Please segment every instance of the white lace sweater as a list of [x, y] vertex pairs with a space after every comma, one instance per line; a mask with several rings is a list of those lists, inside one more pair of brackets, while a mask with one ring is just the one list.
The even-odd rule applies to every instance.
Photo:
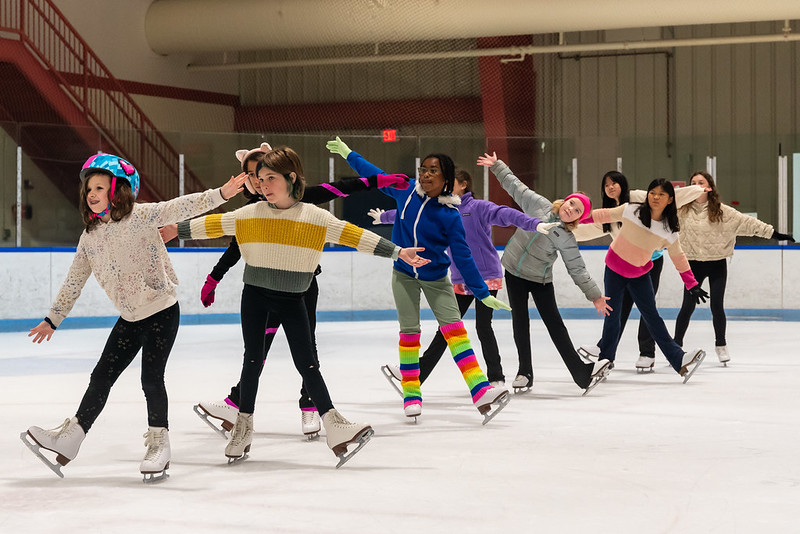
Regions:
[[165, 202], [135, 204], [131, 213], [120, 221], [101, 223], [88, 232], [84, 230], [80, 238], [72, 264], [47, 316], [57, 327], [69, 313], [80, 294], [89, 276], [93, 274], [119, 312], [122, 318], [128, 321], [139, 321], [171, 306], [177, 301], [176, 287], [178, 282], [165, 246], [158, 231], [159, 227], [195, 217], [225, 203], [218, 188], [180, 197]]
[[688, 259], [698, 261], [713, 261], [732, 257], [737, 236], [756, 236], [764, 238], [771, 238], [773, 231], [773, 227], [751, 216], [746, 215], [727, 205], [722, 204], [723, 218], [721, 222], [711, 223], [708, 217], [707, 203], [699, 203], [695, 201], [683, 208], [678, 210], [680, 225], [680, 243]]

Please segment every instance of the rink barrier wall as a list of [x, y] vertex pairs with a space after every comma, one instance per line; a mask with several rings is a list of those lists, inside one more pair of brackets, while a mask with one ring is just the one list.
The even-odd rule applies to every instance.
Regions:
[[[800, 247], [772, 245], [745, 245], [736, 247], [734, 257], [729, 262], [728, 287], [725, 299], [727, 317], [732, 320], [800, 321]], [[317, 318], [321, 321], [397, 320], [390, 287], [391, 260], [358, 253], [345, 247], [325, 248], [321, 262], [323, 272], [318, 278], [320, 289]], [[0, 248], [0, 332], [25, 331], [38, 324], [47, 312], [71, 264], [75, 247], [32, 247], [28, 248]], [[231, 269], [217, 287], [215, 304], [205, 309], [199, 300], [200, 288], [225, 248], [169, 248], [170, 258], [181, 283], [178, 288], [182, 325], [238, 323], [243, 261]], [[110, 327], [119, 315], [91, 276], [69, 317], [60, 326], [65, 329], [75, 328]], [[566, 319], [599, 319], [592, 305], [570, 280], [562, 261], [557, 261], [554, 268], [554, 283], [561, 314]], [[682, 301], [682, 283], [670, 260], [666, 259], [657, 301], [664, 319], [674, 319]], [[606, 246], [584, 246], [581, 250], [591, 275], [602, 286]], [[698, 320], [711, 320], [708, 304], [698, 306], [692, 318]], [[423, 299], [422, 319], [434, 319]], [[510, 318], [510, 312], [500, 311], [494, 313], [498, 319]], [[530, 317], [538, 319], [538, 313], [529, 301]], [[507, 302], [506, 290], [501, 290], [498, 297]], [[466, 318], [474, 317], [471, 310]]]

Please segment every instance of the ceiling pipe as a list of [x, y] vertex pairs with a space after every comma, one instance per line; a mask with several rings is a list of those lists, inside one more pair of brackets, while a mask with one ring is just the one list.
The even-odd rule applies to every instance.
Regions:
[[800, 34], [792, 33], [788, 23], [783, 29], [783, 33], [777, 34], [660, 40], [583, 44], [534, 45], [530, 46], [464, 50], [405, 54], [287, 60], [221, 64], [188, 64], [187, 71], [219, 71], [268, 69], [387, 62], [414, 61], [499, 56], [511, 56], [503, 61], [518, 61], [529, 55], [543, 54], [638, 50], [663, 48], [765, 43], [800, 41]]

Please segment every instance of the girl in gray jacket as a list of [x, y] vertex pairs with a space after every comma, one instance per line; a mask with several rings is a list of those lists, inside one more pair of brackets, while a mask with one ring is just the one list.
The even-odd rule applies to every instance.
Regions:
[[537, 217], [544, 222], [559, 223], [546, 234], [533, 233], [518, 228], [508, 243], [501, 261], [505, 271], [506, 284], [511, 307], [513, 334], [519, 357], [518, 374], [512, 385], [517, 392], [529, 390], [533, 384], [533, 377], [528, 300], [530, 294], [553, 342], [577, 385], [587, 392], [608, 373], [608, 362], [586, 363], [575, 350], [557, 307], [552, 281], [552, 266], [560, 253], [572, 279], [594, 305], [600, 316], [608, 315], [610, 310], [600, 288], [588, 273], [572, 231], [582, 218], [588, 217], [592, 209], [588, 197], [580, 193], [567, 196], [564, 200], [550, 201], [521, 182], [494, 153], [477, 158], [477, 165], [489, 167], [504, 188], [527, 215]]

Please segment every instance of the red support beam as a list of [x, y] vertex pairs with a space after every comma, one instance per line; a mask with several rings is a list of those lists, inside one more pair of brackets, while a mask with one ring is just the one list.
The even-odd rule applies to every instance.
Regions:
[[477, 97], [458, 97], [456, 98], [442, 98], [353, 102], [340, 102], [241, 107], [236, 110], [234, 127], [235, 131], [302, 132], [370, 128], [375, 129], [396, 128], [404, 125], [419, 124], [464, 123], [474, 123], [482, 121], [481, 100]]
[[[500, 57], [493, 56], [479, 58], [479, 69], [481, 89], [481, 105], [485, 135], [487, 139], [489, 153], [496, 152], [498, 157], [504, 161], [524, 183], [533, 186], [536, 175], [536, 153], [530, 138], [535, 135], [535, 102], [534, 98], [535, 76], [532, 59], [529, 55], [524, 60], [502, 63]], [[532, 36], [478, 38], [478, 48], [494, 48], [531, 45]], [[514, 206], [514, 202], [494, 178], [490, 178], [489, 191], [490, 199], [499, 204]], [[494, 228], [493, 235], [495, 244], [505, 245], [515, 229]]]

